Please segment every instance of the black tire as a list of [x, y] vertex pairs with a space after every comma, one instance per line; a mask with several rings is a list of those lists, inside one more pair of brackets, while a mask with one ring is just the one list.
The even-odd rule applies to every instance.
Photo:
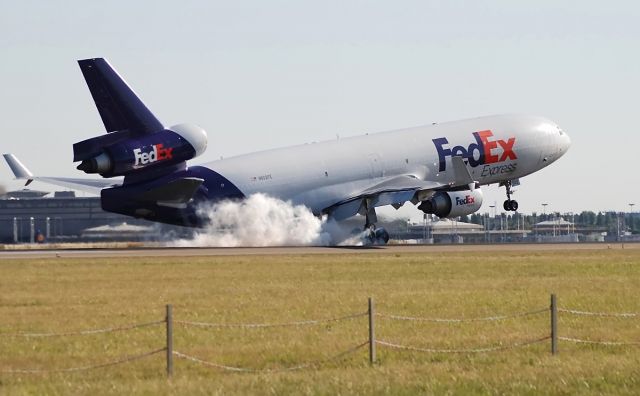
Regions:
[[375, 237], [377, 246], [378, 245], [386, 245], [390, 238], [388, 232], [383, 228], [378, 228], [375, 232]]
[[512, 211], [517, 211], [519, 206], [517, 201], [513, 200], [510, 201], [510, 206]]

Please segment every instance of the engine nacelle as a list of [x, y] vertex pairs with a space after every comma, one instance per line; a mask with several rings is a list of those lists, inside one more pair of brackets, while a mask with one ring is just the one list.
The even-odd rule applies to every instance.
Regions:
[[431, 198], [422, 202], [417, 208], [428, 214], [434, 214], [441, 218], [452, 218], [471, 214], [479, 210], [483, 201], [483, 195], [480, 189], [476, 187], [473, 191], [469, 190], [447, 192], [443, 191], [436, 192]]
[[207, 149], [207, 134], [203, 129], [197, 126], [188, 124], [181, 124], [155, 133], [142, 135], [132, 135], [127, 131], [114, 132], [74, 144], [74, 161], [82, 161], [77, 168], [87, 173], [97, 173], [104, 177], [123, 176], [146, 170], [179, 164], [200, 155]]

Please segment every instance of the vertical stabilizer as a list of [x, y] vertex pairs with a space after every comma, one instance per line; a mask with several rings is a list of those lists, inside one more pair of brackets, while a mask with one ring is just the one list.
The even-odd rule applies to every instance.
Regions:
[[109, 64], [105, 59], [101, 58], [78, 60], [79, 65], [103, 122], [107, 132], [121, 131], [126, 130], [134, 134], [146, 134], [163, 130], [163, 125], [153, 114], [127, 84]]

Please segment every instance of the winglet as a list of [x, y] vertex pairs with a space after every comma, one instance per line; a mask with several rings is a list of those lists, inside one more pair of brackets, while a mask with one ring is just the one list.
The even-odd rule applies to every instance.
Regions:
[[475, 189], [476, 182], [473, 179], [466, 166], [462, 157], [460, 156], [454, 156], [451, 158], [453, 167], [455, 181], [453, 183], [457, 186], [467, 185], [472, 191]]
[[25, 186], [30, 184], [33, 180], [33, 174], [28, 169], [15, 155], [11, 154], [3, 154], [4, 158], [14, 174], [16, 179], [27, 179]]

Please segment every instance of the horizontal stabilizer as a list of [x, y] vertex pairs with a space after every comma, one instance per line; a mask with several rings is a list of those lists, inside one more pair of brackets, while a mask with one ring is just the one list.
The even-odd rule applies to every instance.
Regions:
[[33, 179], [33, 175], [27, 168], [15, 155], [11, 154], [3, 154], [4, 157], [7, 163], [14, 174], [15, 178], [19, 180], [27, 179], [26, 185], [30, 184]]
[[110, 179], [112, 180], [96, 179], [68, 178], [60, 177], [44, 177], [34, 176], [22, 162], [14, 154], [4, 154], [4, 158], [14, 174], [16, 179], [21, 180], [27, 180], [26, 186], [35, 180], [44, 183], [86, 192], [100, 196], [100, 191], [105, 188], [115, 186], [121, 184], [121, 179]]
[[61, 177], [33, 177], [36, 181], [71, 189], [85, 192], [96, 195], [100, 195], [101, 189], [114, 187], [122, 184], [122, 178], [104, 179], [67, 178]]
[[164, 128], [162, 124], [151, 112], [135, 93], [110, 65], [105, 59], [101, 58], [78, 60], [79, 65], [106, 129], [109, 132], [128, 130], [134, 133], [144, 134], [156, 132]]
[[136, 200], [145, 201], [156, 201], [159, 205], [170, 206], [183, 205], [190, 201], [204, 180], [200, 178], [189, 177], [185, 177], [170, 182], [146, 191], [140, 195], [136, 197]]

